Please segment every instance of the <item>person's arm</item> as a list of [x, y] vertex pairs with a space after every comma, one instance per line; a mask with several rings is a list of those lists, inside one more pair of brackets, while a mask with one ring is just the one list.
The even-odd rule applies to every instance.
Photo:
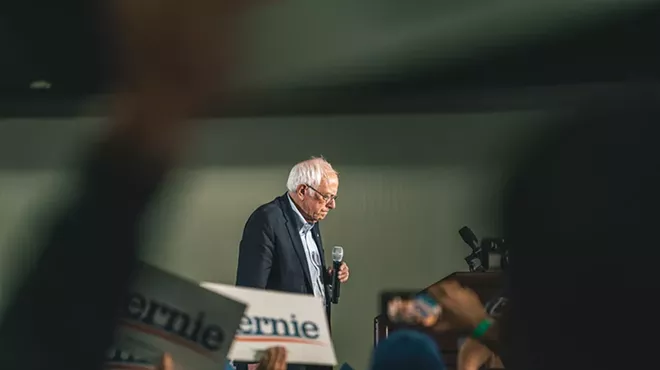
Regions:
[[477, 370], [489, 360], [493, 354], [490, 350], [479, 342], [471, 338], [468, 338], [459, 349], [457, 369], [460, 370]]
[[508, 326], [508, 320], [512, 317], [511, 312], [512, 307], [510, 304], [506, 304], [501, 308], [497, 317], [489, 328], [479, 340], [483, 344], [496, 354], [500, 361], [506, 364], [509, 357], [509, 352], [507, 346], [505, 345], [507, 332], [503, 332]]
[[257, 211], [251, 216], [246, 225], [243, 233], [243, 237], [240, 243], [236, 282], [237, 286], [249, 287], [265, 289], [272, 267], [274, 252], [274, 234], [265, 214], [261, 211]]
[[[471, 335], [470, 340], [480, 343], [491, 351], [496, 355], [502, 358], [507, 357], [503, 353], [505, 347], [502, 342], [502, 336], [501, 329], [503, 325], [502, 320], [506, 320], [507, 313], [505, 312], [498, 318], [494, 318], [488, 315], [484, 310], [482, 314], [476, 314], [466, 319], [463, 329], [459, 326], [455, 327], [465, 334]], [[482, 325], [482, 321], [489, 321], [490, 323], [487, 330], [478, 336], [475, 336], [478, 326]], [[440, 320], [437, 325], [437, 330], [442, 331], [446, 329], [441, 326], [447, 323]], [[473, 311], [478, 313], [478, 310]]]
[[0, 355], [4, 368], [46, 369], [65, 362], [70, 369], [84, 369], [97, 368], [103, 361], [103, 351], [111, 344], [117, 309], [123, 300], [136, 259], [141, 218], [150, 200], [156, 191], [168, 167], [143, 151], [140, 141], [126, 131], [112, 136], [94, 149], [81, 172], [77, 198], [60, 214], [45, 232], [41, 243], [42, 253], [33, 269], [17, 292], [4, 315], [0, 327]]
[[[499, 319], [496, 320], [490, 317], [476, 293], [470, 289], [462, 286], [456, 281], [449, 280], [430, 288], [428, 292], [439, 304], [443, 308], [438, 321], [432, 327], [435, 331], [457, 330], [464, 334], [469, 335], [483, 344], [505, 361], [502, 351], [506, 348], [502, 345], [500, 330], [501, 322], [510, 316], [507, 304]], [[486, 319], [491, 321], [485, 324]]]
[[236, 20], [246, 1], [221, 1], [193, 0], [182, 6], [179, 2], [139, 2], [124, 0], [103, 1], [104, 29], [113, 40], [112, 56], [117, 65], [116, 93], [111, 95], [117, 99], [110, 116], [111, 131], [102, 144], [94, 148], [81, 172], [77, 195], [46, 229], [34, 230], [43, 234], [40, 258], [12, 297], [0, 324], [0, 357], [3, 369], [39, 370], [57, 368], [64, 364], [71, 370], [99, 369], [105, 359], [104, 353], [112, 342], [118, 309], [123, 302], [134, 266], [141, 233], [142, 216], [167, 171], [176, 159], [191, 128], [186, 119], [194, 114], [218, 84], [217, 78], [225, 71], [222, 58], [230, 58], [229, 42], [235, 33], [231, 28]]
[[498, 356], [503, 357], [502, 355], [503, 347], [501, 341], [500, 331], [501, 323], [495, 319], [488, 330], [480, 337], [475, 339], [480, 343], [487, 347], [491, 351], [498, 355]]

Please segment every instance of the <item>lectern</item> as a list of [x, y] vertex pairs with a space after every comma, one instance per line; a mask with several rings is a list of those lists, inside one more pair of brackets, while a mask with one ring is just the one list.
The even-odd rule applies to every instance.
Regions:
[[[501, 272], [455, 272], [423, 290], [423, 292], [435, 285], [450, 279], [455, 280], [463, 285], [472, 289], [476, 292], [484, 303], [489, 300], [494, 298], [501, 293], [503, 286], [502, 276]], [[443, 333], [429, 332], [436, 341], [443, 355], [448, 369], [455, 369], [457, 361], [459, 335], [454, 332], [447, 332]], [[387, 318], [386, 311], [381, 307], [381, 314], [375, 317], [374, 322], [374, 345], [377, 345], [379, 341], [387, 337], [392, 332], [402, 327], [389, 322]]]

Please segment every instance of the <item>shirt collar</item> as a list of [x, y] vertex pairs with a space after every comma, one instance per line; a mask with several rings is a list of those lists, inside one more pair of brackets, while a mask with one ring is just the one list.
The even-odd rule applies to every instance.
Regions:
[[314, 224], [307, 222], [301, 213], [293, 200], [289, 194], [287, 192], [287, 197], [290, 203], [291, 207], [296, 214], [297, 216], [297, 222], [296, 223], [300, 232], [306, 233], [307, 232], [313, 228]]

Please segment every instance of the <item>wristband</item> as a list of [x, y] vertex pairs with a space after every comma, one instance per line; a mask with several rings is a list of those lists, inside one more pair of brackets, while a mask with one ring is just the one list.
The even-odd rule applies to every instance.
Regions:
[[476, 326], [471, 335], [471, 337], [475, 339], [479, 339], [484, 336], [484, 335], [492, 325], [494, 321], [490, 318], [485, 318]]

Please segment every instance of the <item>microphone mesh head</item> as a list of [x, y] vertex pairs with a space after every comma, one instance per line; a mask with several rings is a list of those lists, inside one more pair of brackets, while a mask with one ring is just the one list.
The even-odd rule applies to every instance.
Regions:
[[334, 246], [332, 252], [332, 256], [333, 262], [341, 262], [343, 259], [344, 252], [342, 247], [340, 246]]

